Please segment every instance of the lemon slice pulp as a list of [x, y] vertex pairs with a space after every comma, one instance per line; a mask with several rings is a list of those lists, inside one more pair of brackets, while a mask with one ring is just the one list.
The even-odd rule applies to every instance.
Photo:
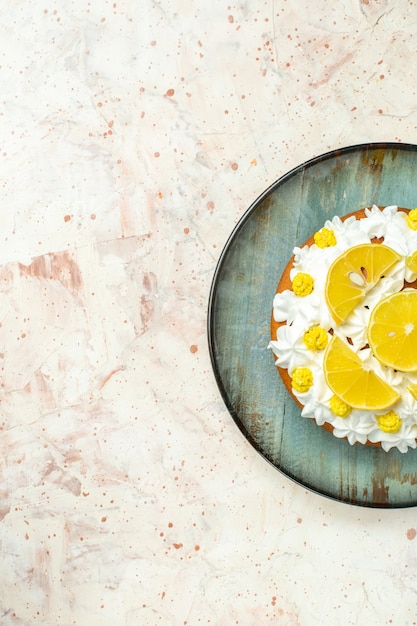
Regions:
[[362, 360], [348, 345], [337, 336], [333, 336], [327, 347], [324, 355], [323, 368], [326, 381], [330, 389], [347, 404], [354, 408], [368, 410], [382, 410], [390, 407], [400, 399], [400, 395], [374, 372], [365, 368]]
[[384, 244], [369, 243], [355, 246], [350, 248], [335, 259], [330, 267], [326, 278], [325, 297], [328, 308], [335, 322], [339, 325], [343, 323], [354, 309], [365, 297], [367, 293], [397, 262], [401, 258], [399, 254]]
[[413, 289], [407, 289], [400, 292], [392, 294], [382, 299], [372, 310], [368, 326], [368, 342], [375, 357], [383, 364], [404, 372], [417, 371], [417, 291]]

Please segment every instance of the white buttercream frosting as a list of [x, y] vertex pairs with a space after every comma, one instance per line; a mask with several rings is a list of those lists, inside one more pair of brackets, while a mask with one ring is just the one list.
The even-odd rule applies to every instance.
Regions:
[[[269, 345], [276, 357], [276, 364], [290, 373], [297, 367], [308, 367], [313, 375], [313, 384], [307, 392], [301, 393], [293, 389], [294, 395], [303, 406], [301, 416], [314, 419], [320, 425], [331, 423], [335, 437], [347, 439], [350, 444], [371, 442], [380, 443], [385, 452], [395, 447], [401, 452], [405, 452], [410, 448], [416, 448], [417, 428], [417, 402], [406, 389], [410, 383], [417, 383], [417, 372], [410, 373], [398, 372], [381, 364], [367, 347], [367, 328], [372, 309], [383, 297], [401, 290], [405, 281], [411, 282], [417, 278], [406, 266], [406, 258], [417, 250], [417, 231], [410, 229], [404, 212], [398, 210], [397, 206], [389, 206], [381, 210], [375, 205], [370, 209], [365, 209], [365, 217], [358, 219], [352, 216], [342, 220], [337, 216], [323, 224], [325, 228], [333, 230], [336, 238], [336, 245], [323, 248], [318, 247], [315, 243], [294, 248], [294, 260], [290, 275], [291, 280], [300, 272], [309, 274], [314, 280], [314, 289], [311, 294], [301, 298], [288, 289], [276, 294], [273, 303], [273, 314], [276, 322], [287, 322], [278, 328], [276, 340], [272, 340]], [[402, 420], [401, 426], [396, 433], [386, 433], [378, 427], [377, 417], [387, 412], [352, 409], [348, 417], [340, 417], [331, 412], [329, 403], [333, 393], [326, 383], [322, 367], [324, 351], [308, 350], [303, 340], [304, 333], [310, 328], [317, 325], [325, 329], [330, 337], [335, 334], [351, 344], [351, 348], [384, 380], [400, 394], [401, 398], [392, 408]], [[389, 273], [368, 292], [365, 298], [344, 323], [336, 325], [326, 305], [325, 288], [327, 273], [332, 262], [341, 254], [353, 246], [370, 242], [374, 237], [383, 239], [384, 244], [396, 251], [402, 257]]]

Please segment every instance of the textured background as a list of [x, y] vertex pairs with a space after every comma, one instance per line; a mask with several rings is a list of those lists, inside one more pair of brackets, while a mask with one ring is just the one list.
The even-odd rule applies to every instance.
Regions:
[[371, 141], [417, 142], [416, 41], [417, 5], [413, 2], [272, 0], [228, 5], [219, 0], [66, 1], [0, 0], [0, 233], [1, 454], [0, 459], [0, 623], [5, 626], [140, 626], [215, 625], [341, 626], [379, 624], [416, 625], [417, 550], [415, 509], [380, 511], [347, 506], [308, 492], [276, 472], [243, 438], [221, 400], [211, 369], [206, 337], [207, 300], [216, 263], [231, 230], [254, 199], [279, 176], [311, 157], [342, 146]]

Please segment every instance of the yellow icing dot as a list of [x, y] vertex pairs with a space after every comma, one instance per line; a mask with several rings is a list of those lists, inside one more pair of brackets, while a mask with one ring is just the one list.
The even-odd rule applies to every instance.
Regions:
[[390, 411], [382, 416], [378, 416], [377, 419], [378, 425], [381, 430], [387, 433], [394, 433], [398, 431], [401, 426], [402, 421], [398, 414], [393, 411]]
[[314, 235], [314, 240], [316, 244], [319, 248], [327, 248], [325, 247], [335, 246], [337, 242], [335, 234], [333, 230], [324, 227], [318, 231]]
[[330, 400], [330, 408], [333, 413], [338, 416], [344, 418], [350, 414], [351, 410], [351, 406], [350, 406], [335, 394]]
[[292, 385], [293, 389], [301, 393], [306, 392], [309, 390], [313, 383], [313, 374], [309, 368], [302, 367], [298, 367], [293, 370], [292, 375]]
[[294, 278], [292, 282], [292, 287], [295, 294], [302, 297], [309, 295], [313, 291], [314, 285], [314, 280], [312, 276], [308, 274], [299, 272]]
[[327, 346], [328, 340], [328, 335], [325, 329], [319, 326], [314, 326], [309, 329], [304, 333], [303, 338], [304, 343], [308, 349], [313, 350], [323, 350]]
[[417, 230], [417, 208], [415, 208], [410, 211], [407, 215], [407, 224], [409, 228], [413, 230]]

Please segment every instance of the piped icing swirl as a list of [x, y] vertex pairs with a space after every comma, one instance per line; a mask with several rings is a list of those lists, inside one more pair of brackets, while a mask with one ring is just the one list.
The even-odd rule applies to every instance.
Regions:
[[[386, 451], [396, 447], [401, 453], [417, 446], [417, 402], [407, 389], [408, 385], [417, 383], [417, 372], [399, 372], [383, 365], [375, 358], [367, 345], [367, 329], [372, 309], [382, 298], [402, 290], [405, 283], [413, 283], [417, 278], [417, 274], [407, 267], [406, 260], [417, 248], [417, 232], [407, 214], [396, 206], [389, 206], [382, 209], [375, 206], [364, 210], [364, 215], [360, 220], [353, 215], [343, 220], [337, 216], [325, 223], [321, 233], [312, 244], [294, 248], [292, 266], [289, 272], [289, 278], [292, 283], [302, 274], [310, 276], [315, 287], [297, 295], [293, 288], [280, 291], [275, 295], [273, 303], [273, 317], [278, 327], [276, 333], [269, 344], [276, 358], [276, 365], [290, 374], [298, 368], [311, 372], [312, 384], [305, 390], [300, 391], [292, 385], [291, 392], [302, 407], [301, 416], [314, 419], [318, 425], [329, 425], [335, 437], [347, 439], [350, 444], [378, 444]], [[324, 330], [329, 340], [333, 334], [348, 342], [352, 350], [360, 356], [366, 367], [370, 368], [400, 394], [401, 398], [392, 408], [394, 415], [387, 416], [388, 410], [374, 411], [353, 408], [349, 410], [335, 409], [334, 394], [327, 385], [323, 369], [324, 348], [312, 349], [304, 334], [314, 326]], [[390, 272], [377, 283], [342, 324], [336, 325], [326, 304], [325, 289], [328, 270], [335, 259], [351, 247], [361, 244], [369, 244], [377, 239], [402, 256]], [[320, 330], [321, 341], [325, 338]]]

